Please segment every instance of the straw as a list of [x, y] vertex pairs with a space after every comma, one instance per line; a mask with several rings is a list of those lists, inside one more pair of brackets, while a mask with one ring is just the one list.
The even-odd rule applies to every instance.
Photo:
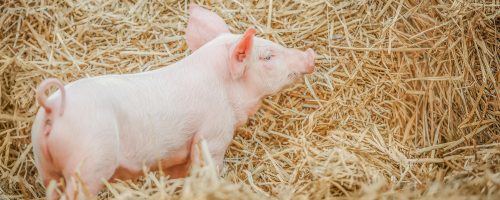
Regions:
[[[262, 108], [243, 127], [238, 129], [226, 154], [222, 178], [213, 177], [214, 169], [210, 164], [194, 169], [189, 177], [182, 179], [171, 179], [159, 173], [147, 172], [141, 180], [107, 183], [98, 199], [321, 199], [338, 197], [348, 199], [405, 199], [422, 198], [453, 199], [458, 198], [497, 199], [500, 195], [500, 50], [499, 1], [416, 1], [410, 0], [332, 1], [286, 1], [266, 0], [248, 1], [232, 0], [228, 1], [195, 1], [200, 5], [218, 13], [235, 33], [241, 33], [249, 27], [257, 28], [258, 35], [288, 47], [300, 49], [313, 48], [318, 55], [316, 61], [317, 71], [295, 86], [265, 99]], [[151, 0], [130, 1], [20, 0], [3, 0], [0, 6], [0, 199], [36, 199], [45, 197], [45, 189], [37, 180], [38, 174], [34, 165], [30, 134], [32, 122], [39, 106], [35, 101], [35, 89], [42, 80], [52, 76], [67, 83], [84, 78], [108, 74], [126, 74], [152, 70], [167, 66], [190, 54], [183, 36], [188, 17], [188, 2]]]

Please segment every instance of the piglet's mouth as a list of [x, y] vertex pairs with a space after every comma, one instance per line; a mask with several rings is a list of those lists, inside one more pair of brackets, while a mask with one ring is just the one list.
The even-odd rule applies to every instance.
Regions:
[[288, 78], [291, 80], [298, 80], [296, 79], [300, 78], [300, 74], [296, 72], [291, 72], [293, 73], [288, 74]]
[[299, 81], [303, 80], [304, 74], [302, 73], [297, 72], [293, 72], [289, 74], [288, 75], [288, 79], [289, 79], [291, 84], [294, 83], [301, 82]]

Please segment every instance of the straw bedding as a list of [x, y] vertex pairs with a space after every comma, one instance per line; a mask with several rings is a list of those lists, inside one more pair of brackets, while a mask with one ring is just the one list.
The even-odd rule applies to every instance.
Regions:
[[[500, 57], [499, 1], [392, 0], [320, 1], [235, 0], [231, 1], [203, 1], [197, 2], [223, 16], [233, 32], [240, 33], [248, 27], [256, 27], [258, 35], [286, 46], [301, 49], [314, 48], [318, 55], [316, 72], [294, 87], [265, 99], [263, 108], [243, 127], [238, 129], [226, 156], [223, 178], [218, 179], [210, 165], [197, 169], [188, 178], [171, 180], [156, 173], [148, 173], [139, 181], [108, 184], [99, 197], [123, 199], [257, 199], [261, 198], [294, 199], [318, 199], [338, 197], [359, 199], [458, 198], [498, 199], [500, 195]], [[190, 54], [183, 37], [187, 19], [188, 1], [132, 0], [89, 1], [63, 0], [1, 0], [0, 8], [0, 199], [33, 199], [45, 197], [45, 190], [36, 179], [30, 136], [31, 124], [38, 106], [34, 99], [34, 89], [45, 78], [56, 77], [67, 83], [78, 79], [106, 74], [122, 74], [146, 71], [166, 66]]]

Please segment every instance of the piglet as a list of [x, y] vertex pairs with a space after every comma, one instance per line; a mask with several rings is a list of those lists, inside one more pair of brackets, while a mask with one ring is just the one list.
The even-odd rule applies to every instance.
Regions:
[[[95, 196], [103, 187], [102, 180], [131, 179], [140, 177], [143, 165], [152, 170], [161, 170], [172, 178], [184, 177], [188, 174], [190, 166], [200, 162], [199, 153], [195, 145], [202, 138], [208, 145], [209, 152], [220, 170], [222, 166], [225, 152], [232, 139], [235, 128], [245, 123], [259, 108], [261, 99], [265, 96], [273, 94], [296, 82], [305, 74], [312, 73], [315, 68], [314, 64], [315, 54], [311, 48], [304, 51], [286, 48], [270, 41], [255, 36], [256, 30], [250, 27], [242, 34], [232, 34], [223, 20], [213, 12], [192, 4], [189, 10], [190, 15], [186, 32], [186, 41], [193, 53], [170, 66], [147, 72], [123, 75], [108, 75], [82, 79], [65, 85], [56, 79], [47, 79], [40, 84], [36, 93], [36, 98], [41, 107], [38, 112], [32, 128], [32, 139], [36, 165], [43, 183], [47, 187], [51, 180], [65, 179], [64, 196], [70, 199], [84, 199]], [[58, 90], [48, 98], [44, 93], [51, 86], [57, 86]], [[83, 185], [77, 184], [77, 178]]]

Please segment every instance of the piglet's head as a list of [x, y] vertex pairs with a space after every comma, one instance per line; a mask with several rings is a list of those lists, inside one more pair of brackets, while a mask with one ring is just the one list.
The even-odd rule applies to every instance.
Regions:
[[231, 78], [235, 81], [239, 81], [249, 85], [265, 95], [274, 93], [295, 82], [305, 75], [313, 72], [315, 68], [314, 63], [315, 53], [311, 48], [304, 51], [284, 47], [278, 44], [262, 38], [256, 37], [256, 30], [252, 28], [248, 28], [243, 34], [231, 34], [226, 24], [217, 14], [193, 4], [190, 7], [190, 16], [186, 32], [186, 36], [188, 47], [193, 51], [205, 45], [213, 45], [219, 42], [225, 44], [227, 55], [228, 70]]

